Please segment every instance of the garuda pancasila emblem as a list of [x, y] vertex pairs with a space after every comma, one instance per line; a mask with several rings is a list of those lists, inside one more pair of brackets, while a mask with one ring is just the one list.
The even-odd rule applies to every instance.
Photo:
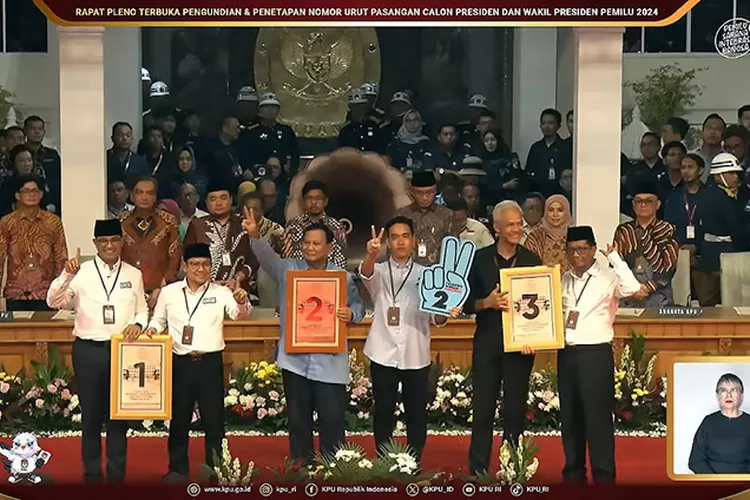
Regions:
[[347, 93], [352, 85], [348, 82], [342, 86], [337, 87], [334, 82], [348, 71], [354, 57], [354, 47], [345, 30], [340, 30], [336, 40], [332, 42], [323, 32], [310, 32], [304, 40], [294, 36], [285, 37], [282, 42], [281, 51], [282, 66], [297, 80], [283, 83], [283, 89], [300, 99], [317, 100], [328, 100]]

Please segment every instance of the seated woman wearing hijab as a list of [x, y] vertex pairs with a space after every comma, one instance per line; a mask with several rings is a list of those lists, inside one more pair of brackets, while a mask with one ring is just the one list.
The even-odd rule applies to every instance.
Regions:
[[402, 171], [416, 171], [422, 169], [423, 159], [430, 143], [429, 139], [423, 132], [424, 123], [420, 114], [417, 110], [412, 109], [404, 114], [401, 126], [396, 135], [387, 146], [386, 154], [391, 158], [391, 164], [396, 168]]
[[688, 464], [690, 470], [697, 474], [750, 474], [750, 416], [741, 410], [744, 393], [744, 386], [742, 380], [732, 372], [721, 376], [716, 387], [716, 394], [719, 410], [706, 416], [703, 420], [695, 434]]
[[525, 242], [524, 246], [538, 256], [542, 261], [544, 265], [550, 266], [561, 265], [561, 273], [569, 269], [566, 254], [566, 244], [567, 230], [571, 223], [570, 205], [566, 197], [562, 195], [553, 195], [546, 199], [543, 218], [540, 224], [533, 228]]

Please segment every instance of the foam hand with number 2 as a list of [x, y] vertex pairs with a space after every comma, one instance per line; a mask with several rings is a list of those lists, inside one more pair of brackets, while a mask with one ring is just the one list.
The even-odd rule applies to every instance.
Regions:
[[449, 310], [463, 305], [469, 293], [468, 274], [476, 249], [475, 245], [470, 241], [461, 242], [453, 236], [448, 236], [442, 240], [440, 262], [423, 270], [420, 283], [420, 311], [447, 316], [449, 316]]

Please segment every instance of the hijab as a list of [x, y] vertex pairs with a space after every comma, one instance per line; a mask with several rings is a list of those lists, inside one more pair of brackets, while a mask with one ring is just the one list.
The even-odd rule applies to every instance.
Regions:
[[[429, 140], [429, 138], [423, 134], [423, 128], [424, 122], [420, 114], [417, 110], [413, 109], [404, 113], [401, 127], [399, 129], [396, 136], [399, 141], [408, 144], [416, 144], [423, 141]], [[408, 131], [404, 123], [410, 116], [414, 116], [420, 125], [417, 131], [413, 133]]]
[[171, 199], [163, 199], [158, 202], [157, 207], [161, 209], [166, 211], [176, 217], [178, 223], [181, 217], [181, 212], [177, 203], [177, 202]]
[[[570, 204], [566, 197], [558, 193], [547, 198], [544, 209], [544, 215], [541, 223], [544, 231], [548, 238], [555, 240], [566, 239], [567, 235], [567, 230], [571, 223], [571, 215]], [[564, 216], [563, 220], [559, 225], [555, 226], [552, 225], [548, 217], [548, 209], [552, 203], [559, 203], [562, 207], [564, 211]]]

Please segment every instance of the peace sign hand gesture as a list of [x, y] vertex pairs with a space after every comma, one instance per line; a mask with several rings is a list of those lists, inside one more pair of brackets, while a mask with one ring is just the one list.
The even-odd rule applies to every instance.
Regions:
[[423, 270], [420, 288], [420, 295], [422, 300], [421, 309], [433, 313], [448, 316], [451, 309], [462, 306], [469, 292], [469, 285], [467, 280], [468, 272], [476, 247], [471, 241], [460, 242], [454, 237], [446, 237], [442, 243], [440, 263]]
[[242, 227], [250, 238], [258, 238], [259, 236], [257, 224], [255, 217], [254, 210], [250, 209], [249, 211], [245, 206], [244, 211], [244, 217], [241, 223]]
[[376, 235], [376, 230], [374, 224], [371, 228], [371, 239], [367, 243], [367, 254], [374, 257], [378, 256], [380, 254], [382, 247], [382, 240], [384, 235], [385, 229], [383, 228]]
[[79, 247], [77, 249], [75, 257], [67, 261], [65, 265], [65, 272], [69, 274], [74, 275], [80, 270], [81, 258], [81, 251]]
[[606, 257], [607, 257], [614, 252], [617, 253], [618, 251], [618, 246], [616, 242], [611, 243], [613, 244], [607, 244], [607, 246], [606, 250], [600, 250], [601, 253]]

